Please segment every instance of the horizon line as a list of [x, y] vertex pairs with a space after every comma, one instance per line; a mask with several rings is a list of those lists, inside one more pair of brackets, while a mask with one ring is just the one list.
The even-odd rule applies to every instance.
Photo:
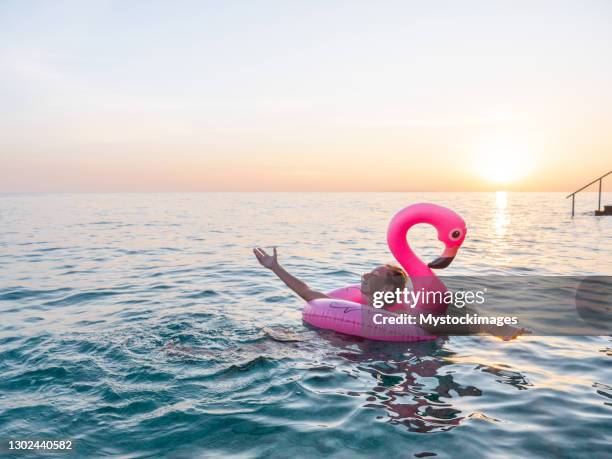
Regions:
[[[498, 189], [496, 190], [457, 190], [451, 191], [429, 190], [144, 190], [140, 191], [132, 190], [112, 190], [90, 191], [79, 190], [61, 191], [0, 191], [0, 195], [35, 194], [137, 194], [190, 194], [213, 193], [495, 193], [499, 192], [514, 193], [555, 193], [564, 194], [568, 192], [567, 190], [516, 190]], [[580, 193], [598, 193], [598, 191], [589, 191], [585, 190]], [[602, 190], [602, 194], [612, 192]]]

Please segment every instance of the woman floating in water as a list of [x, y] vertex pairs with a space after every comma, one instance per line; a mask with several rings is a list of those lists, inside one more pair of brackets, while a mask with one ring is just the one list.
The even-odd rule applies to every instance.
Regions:
[[[394, 297], [383, 293], [405, 290], [407, 283], [407, 275], [401, 268], [393, 265], [382, 265], [363, 275], [359, 286], [350, 286], [327, 293], [315, 290], [288, 272], [279, 264], [276, 246], [271, 256], [261, 248], [252, 249], [261, 265], [271, 270], [291, 289], [307, 302], [304, 312], [304, 320], [312, 325], [368, 338], [389, 341], [416, 341], [432, 339], [437, 335], [459, 335], [483, 333], [491, 334], [510, 341], [526, 331], [506, 324], [502, 326], [485, 324], [474, 326], [447, 324], [441, 325], [421, 322], [417, 325], [395, 325], [385, 330], [372, 318], [381, 312], [389, 316], [397, 312], [426, 313], [439, 315], [453, 313], [465, 314], [475, 312], [468, 309], [447, 308], [445, 304], [423, 304], [411, 305], [409, 310], [404, 304], [384, 301], [383, 310], [375, 310], [372, 306], [380, 306], [380, 299]], [[449, 209], [431, 204], [416, 204], [406, 208], [396, 214], [390, 223], [387, 237], [390, 250], [407, 271], [412, 281], [413, 290], [435, 293], [447, 293], [446, 288], [440, 279], [432, 272], [432, 268], [443, 269], [451, 263], [463, 241], [466, 233], [465, 224], [459, 215]], [[438, 231], [438, 237], [446, 247], [441, 257], [428, 264], [423, 263], [412, 251], [406, 240], [407, 231], [414, 225], [420, 223], [432, 224]]]

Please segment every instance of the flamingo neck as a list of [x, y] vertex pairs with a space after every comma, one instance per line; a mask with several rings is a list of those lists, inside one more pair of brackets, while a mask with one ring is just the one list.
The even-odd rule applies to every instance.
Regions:
[[410, 246], [406, 238], [408, 230], [418, 222], [405, 222], [405, 224], [399, 225], [392, 224], [389, 229], [388, 238], [388, 243], [390, 250], [398, 262], [404, 269], [413, 282], [415, 277], [428, 277], [432, 276], [436, 277], [432, 270], [416, 255]]
[[[448, 210], [429, 204], [416, 204], [405, 208], [396, 214], [390, 222], [387, 234], [387, 240], [390, 251], [404, 269], [410, 278], [414, 291], [439, 291], [443, 292], [447, 290], [443, 283], [434, 273], [414, 252], [407, 241], [407, 233], [412, 226], [421, 223], [429, 224], [437, 228], [438, 219], [445, 217], [439, 213]], [[433, 313], [444, 313], [447, 309], [447, 305], [443, 303], [434, 305], [420, 303], [411, 310], [426, 310]]]
[[[406, 237], [408, 229], [416, 223], [413, 223], [402, 228], [397, 232], [389, 232], [388, 237], [389, 247], [394, 256], [404, 269], [410, 278], [411, 283], [414, 291], [446, 291], [445, 286], [432, 270], [416, 255], [408, 243]], [[415, 306], [410, 306], [413, 313], [417, 311], [425, 311], [433, 313], [442, 313], [446, 311], [447, 306], [444, 304], [437, 305], [429, 304], [425, 304], [421, 301]]]
[[406, 272], [413, 282], [415, 277], [437, 277], [435, 274], [414, 252], [407, 241], [403, 251], [399, 253], [393, 253], [394, 256]]
[[423, 206], [415, 205], [404, 209], [394, 216], [389, 226], [387, 234], [387, 240], [389, 248], [396, 259], [406, 272], [410, 278], [414, 292], [423, 289], [424, 291], [442, 291], [446, 290], [443, 284], [440, 280], [434, 273], [414, 252], [407, 241], [407, 234], [410, 228], [415, 225], [421, 223], [425, 223], [436, 226], [436, 222], [429, 218], [429, 212], [425, 209], [419, 209]]

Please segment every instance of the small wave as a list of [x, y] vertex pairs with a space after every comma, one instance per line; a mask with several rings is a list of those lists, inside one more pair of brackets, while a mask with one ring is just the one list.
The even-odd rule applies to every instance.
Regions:
[[101, 221], [97, 221], [89, 223], [92, 225], [105, 225], [118, 224], [122, 223], [120, 221], [102, 220]]
[[149, 287], [152, 290], [167, 290], [173, 288], [172, 286], [165, 284], [159, 284]]
[[40, 248], [35, 250], [35, 252], [51, 252], [60, 250], [64, 250], [66, 248], [60, 247], [43, 247], [45, 248]]
[[183, 251], [183, 249], [175, 247], [161, 247], [157, 250], [169, 252], [179, 252]]
[[89, 269], [85, 270], [71, 270], [61, 273], [60, 275], [64, 276], [78, 274], [87, 274], [96, 272], [96, 270], [94, 269]]
[[333, 270], [327, 271], [325, 273], [326, 275], [335, 276], [355, 276], [354, 272], [342, 269], [335, 269], [337, 270]]
[[106, 405], [99, 408], [94, 411], [98, 414], [105, 414], [110, 413], [125, 416], [131, 416], [150, 412], [156, 410], [160, 404], [152, 400], [135, 400], [137, 401], [132, 401], [119, 406]]
[[64, 306], [87, 302], [110, 296], [118, 295], [122, 293], [122, 292], [111, 290], [102, 290], [98, 291], [88, 292], [79, 293], [65, 297], [61, 299], [46, 302], [44, 306]]
[[143, 367], [129, 373], [124, 377], [124, 381], [131, 382], [131, 383], [138, 382], [148, 383], [157, 382], [168, 381], [174, 379], [174, 374], [169, 372], [162, 371], [158, 369], [151, 367]]
[[182, 297], [185, 298], [192, 299], [205, 298], [217, 296], [219, 295], [219, 293], [213, 290], [209, 289], [202, 291], [185, 295]]
[[125, 255], [135, 255], [146, 254], [146, 251], [138, 250], [120, 249], [119, 248], [118, 252]]
[[600, 395], [609, 399], [612, 399], [612, 386], [597, 382], [594, 382], [592, 387], [596, 389], [596, 393]]
[[30, 323], [34, 323], [39, 322], [44, 320], [44, 318], [36, 316], [33, 316], [23, 319], [23, 322]]
[[536, 270], [535, 268], [527, 267], [523, 267], [520, 266], [511, 268], [513, 271], [524, 272], [535, 272]]
[[75, 325], [82, 326], [87, 326], [99, 324], [104, 323], [106, 323], [106, 320], [83, 320], [75, 322]]
[[27, 384], [31, 387], [36, 387], [38, 388], [48, 383], [56, 383], [60, 380], [68, 378], [70, 373], [66, 368], [58, 366], [51, 366], [51, 367], [29, 370], [15, 376], [4, 383], [2, 388], [5, 390], [18, 390], [22, 389], [23, 385]]
[[302, 336], [294, 331], [278, 328], [269, 328], [265, 327], [263, 330], [266, 337], [274, 341], [279, 342], [300, 342], [305, 340]]
[[14, 288], [0, 290], [0, 292], [3, 290], [8, 290], [6, 293], [0, 293], [0, 297], [0, 301], [4, 301], [19, 300], [27, 298], [38, 297], [43, 297], [72, 290], [73, 289], [67, 287], [54, 289], [44, 290], [39, 290], [29, 289], [22, 287], [14, 287]]
[[468, 418], [472, 419], [476, 419], [488, 422], [502, 422], [498, 419], [494, 418], [488, 416], [483, 413], [479, 412], [474, 412], [470, 414], [469, 413]]
[[287, 299], [291, 298], [291, 296], [287, 295], [275, 295], [264, 298], [266, 299], [264, 300], [269, 303], [278, 303], [282, 302], [287, 301]]
[[519, 372], [509, 370], [505, 370], [501, 368], [481, 364], [476, 367], [477, 370], [494, 375], [498, 377], [497, 381], [501, 383], [510, 385], [520, 390], [526, 390], [532, 386], [533, 386], [526, 378], [524, 375]]
[[258, 356], [242, 363], [233, 364], [217, 373], [217, 376], [232, 376], [238, 373], [256, 371], [268, 370], [276, 367], [276, 361], [270, 357], [262, 356]]

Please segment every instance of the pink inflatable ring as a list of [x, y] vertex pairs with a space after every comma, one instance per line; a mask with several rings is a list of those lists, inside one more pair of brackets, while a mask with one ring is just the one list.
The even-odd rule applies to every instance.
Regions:
[[[464, 221], [455, 211], [433, 204], [421, 203], [406, 207], [395, 215], [390, 222], [387, 234], [387, 240], [390, 251], [409, 276], [414, 290], [442, 292], [442, 296], [447, 290], [441, 280], [433, 273], [432, 268], [439, 269], [447, 267], [454, 258], [466, 235], [466, 226]], [[398, 316], [395, 312], [407, 311], [413, 314], [424, 313], [445, 314], [447, 304], [417, 304], [408, 309], [405, 305], [397, 304], [392, 308], [394, 312], [369, 306], [361, 292], [360, 285], [350, 285], [327, 293], [330, 298], [312, 300], [306, 303], [303, 312], [303, 321], [318, 328], [333, 330], [342, 333], [375, 340], [399, 342], [408, 342], [429, 340], [437, 338], [415, 325], [396, 324]], [[445, 250], [439, 258], [428, 264], [421, 261], [410, 248], [406, 238], [408, 230], [413, 226], [421, 223], [430, 224], [436, 228], [439, 240], [445, 244]]]

